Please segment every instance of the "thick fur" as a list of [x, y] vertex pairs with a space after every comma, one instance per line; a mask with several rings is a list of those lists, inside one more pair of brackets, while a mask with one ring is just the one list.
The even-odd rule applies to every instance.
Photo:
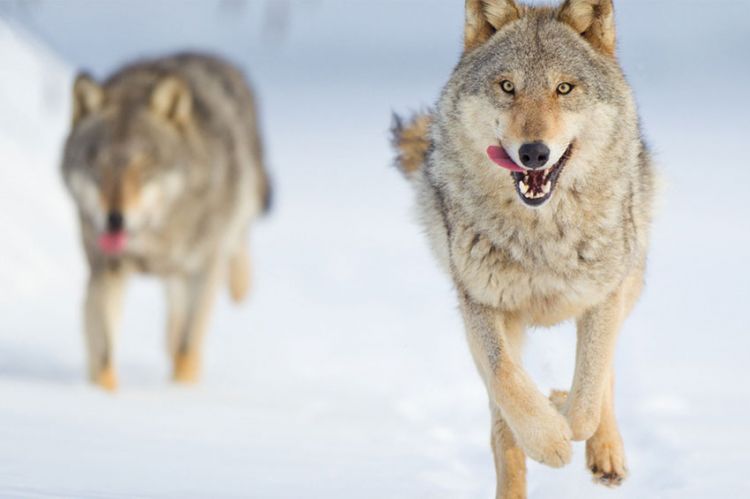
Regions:
[[[416, 188], [421, 219], [437, 259], [455, 283], [471, 350], [488, 390], [492, 411], [492, 441], [498, 477], [497, 498], [526, 498], [524, 455], [554, 467], [566, 465], [571, 459], [571, 440], [587, 440], [587, 462], [597, 482], [617, 486], [626, 476], [624, 451], [613, 410], [613, 360], [616, 336], [642, 290], [654, 194], [654, 175], [649, 154], [640, 136], [639, 121], [631, 91], [614, 56], [615, 27], [611, 0], [568, 0], [559, 8], [522, 6], [511, 0], [467, 0], [465, 51], [433, 112], [393, 128], [401, 168]], [[573, 387], [558, 406], [541, 394], [521, 365], [521, 342], [526, 327], [549, 326], [575, 318], [579, 334]], [[500, 143], [518, 164], [517, 145], [535, 141], [549, 143], [554, 164], [572, 143], [572, 153], [548, 202], [539, 208], [527, 207], [519, 198], [513, 177], [490, 161], [485, 154], [487, 146]], [[512, 79], [516, 90], [512, 96], [500, 89], [499, 81]], [[575, 89], [566, 96], [555, 92], [560, 82], [572, 83]]]
[[[64, 180], [78, 207], [83, 245], [91, 271], [85, 306], [85, 326], [91, 380], [108, 389], [116, 388], [113, 347], [125, 279], [134, 271], [157, 275], [166, 283], [168, 303], [168, 342], [176, 381], [195, 381], [198, 376], [202, 340], [219, 282], [228, 279], [232, 296], [239, 301], [248, 293], [250, 265], [246, 247], [250, 225], [270, 205], [270, 187], [264, 163], [253, 95], [240, 71], [218, 58], [194, 54], [185, 54], [128, 65], [100, 84], [82, 73], [74, 84], [73, 126], [65, 147], [62, 169]], [[108, 212], [123, 213], [128, 242], [124, 252], [113, 257], [100, 250], [97, 241], [106, 230]]]
[[392, 129], [392, 145], [398, 153], [396, 160], [396, 165], [405, 175], [409, 176], [418, 171], [422, 166], [431, 144], [428, 138], [429, 129], [431, 125], [431, 115], [427, 113], [415, 115], [407, 124], [398, 115], [394, 115]]

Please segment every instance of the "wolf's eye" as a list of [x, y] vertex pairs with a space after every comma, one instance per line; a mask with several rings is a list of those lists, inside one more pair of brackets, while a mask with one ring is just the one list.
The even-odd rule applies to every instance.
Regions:
[[566, 95], [570, 93], [573, 89], [574, 87], [573, 85], [569, 83], [563, 82], [558, 85], [557, 89], [557, 93], [560, 95]]
[[515, 92], [515, 87], [513, 83], [508, 80], [504, 80], [500, 82], [500, 86], [503, 91], [509, 94], [514, 94]]

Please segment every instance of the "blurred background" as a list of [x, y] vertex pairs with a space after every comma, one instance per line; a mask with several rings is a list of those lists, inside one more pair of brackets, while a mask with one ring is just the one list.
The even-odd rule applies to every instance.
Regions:
[[[176, 1], [0, 0], [0, 497], [486, 498], [495, 495], [487, 399], [469, 355], [451, 286], [435, 265], [412, 212], [412, 193], [393, 167], [387, 132], [392, 111], [409, 112], [432, 104], [460, 54], [463, 23], [462, 0]], [[654, 232], [647, 291], [622, 333], [618, 355], [618, 410], [632, 477], [616, 492], [593, 486], [583, 464], [584, 445], [576, 444], [574, 464], [560, 471], [530, 463], [530, 497], [583, 498], [676, 498], [741, 497], [750, 491], [750, 364], [750, 325], [743, 311], [750, 302], [750, 233], [748, 137], [750, 62], [750, 0], [623, 0], [618, 1], [619, 56], [637, 95], [647, 135], [666, 185]], [[70, 121], [70, 86], [79, 68], [101, 79], [127, 61], [184, 49], [206, 50], [227, 57], [246, 70], [259, 96], [265, 140], [277, 195], [275, 211], [254, 232], [255, 288], [250, 304], [236, 309], [223, 296], [211, 323], [203, 384], [191, 389], [168, 384], [162, 288], [144, 277], [129, 287], [116, 356], [122, 386], [116, 395], [104, 394], [85, 383], [81, 315], [85, 271], [72, 204], [63, 188], [59, 171], [60, 149]], [[570, 386], [575, 334], [571, 325], [531, 332], [527, 353], [529, 368], [542, 389]]]

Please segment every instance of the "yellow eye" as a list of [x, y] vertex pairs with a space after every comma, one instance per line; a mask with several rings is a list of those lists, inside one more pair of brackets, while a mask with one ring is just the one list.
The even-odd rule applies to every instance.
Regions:
[[513, 94], [515, 91], [515, 87], [513, 83], [511, 81], [507, 80], [503, 80], [500, 84], [501, 89], [505, 92], [509, 94]]
[[557, 89], [557, 93], [560, 95], [566, 95], [570, 93], [573, 89], [574, 87], [573, 85], [569, 83], [563, 82], [558, 85]]

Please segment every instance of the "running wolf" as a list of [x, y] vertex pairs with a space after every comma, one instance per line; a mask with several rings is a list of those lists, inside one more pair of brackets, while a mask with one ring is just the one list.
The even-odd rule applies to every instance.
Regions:
[[[396, 118], [393, 132], [399, 166], [416, 188], [421, 219], [437, 259], [454, 281], [472, 354], [488, 391], [492, 415], [491, 440], [496, 465], [498, 498], [526, 498], [525, 456], [557, 468], [571, 461], [571, 441], [586, 441], [587, 463], [596, 481], [613, 487], [626, 477], [625, 455], [613, 408], [613, 358], [618, 332], [642, 291], [655, 187], [651, 159], [643, 141], [634, 100], [615, 55], [615, 21], [612, 0], [568, 0], [558, 7], [530, 7], [508, 0], [467, 0], [464, 51], [434, 110], [420, 115], [409, 122]], [[569, 393], [556, 392], [549, 399], [540, 392], [521, 365], [522, 338], [526, 327], [549, 326], [573, 318], [577, 325], [576, 367]]]
[[73, 90], [73, 125], [65, 147], [62, 168], [64, 181], [77, 206], [84, 250], [90, 269], [85, 305], [85, 332], [90, 380], [106, 389], [116, 389], [113, 346], [119, 319], [123, 288], [127, 277], [135, 271], [159, 276], [165, 284], [168, 305], [167, 338], [175, 382], [194, 382], [198, 379], [203, 338], [219, 282], [227, 278], [232, 297], [239, 302], [249, 292], [250, 266], [247, 243], [250, 226], [269, 207], [270, 189], [264, 164], [253, 95], [240, 71], [218, 58], [195, 54], [182, 54], [128, 65], [100, 84], [84, 73], [76, 78]]

